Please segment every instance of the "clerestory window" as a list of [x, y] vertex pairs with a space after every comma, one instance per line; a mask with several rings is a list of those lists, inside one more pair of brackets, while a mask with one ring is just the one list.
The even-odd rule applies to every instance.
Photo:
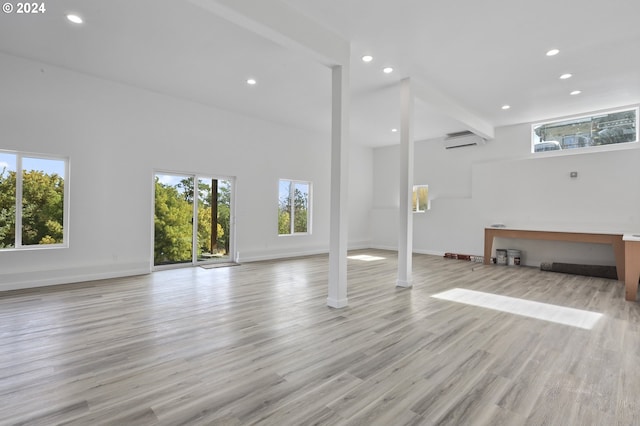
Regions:
[[602, 146], [621, 144], [638, 142], [638, 108], [607, 112], [594, 115], [536, 124], [532, 125], [532, 139], [531, 152], [560, 151]]

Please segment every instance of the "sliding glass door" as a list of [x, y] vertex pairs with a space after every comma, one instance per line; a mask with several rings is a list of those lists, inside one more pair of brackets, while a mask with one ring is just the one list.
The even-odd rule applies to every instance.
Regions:
[[219, 260], [231, 261], [230, 251], [231, 223], [231, 180], [206, 177], [198, 177], [198, 187], [197, 242], [196, 252], [198, 261]]
[[169, 173], [155, 173], [154, 217], [154, 266], [160, 266], [222, 261], [229, 261], [233, 259], [232, 252], [232, 179], [194, 175], [184, 175]]

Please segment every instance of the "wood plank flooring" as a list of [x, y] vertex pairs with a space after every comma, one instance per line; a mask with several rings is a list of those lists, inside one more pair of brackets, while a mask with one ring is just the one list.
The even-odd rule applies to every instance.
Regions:
[[[397, 260], [394, 252], [367, 250], [355, 253], [385, 257], [376, 261], [349, 260], [349, 307], [337, 311], [326, 306], [328, 256], [318, 256], [248, 264], [229, 268], [191, 268], [157, 272], [151, 275], [30, 290], [0, 293], [0, 424], [15, 425], [564, 425], [640, 425], [640, 304], [624, 301], [624, 285], [617, 281], [558, 274], [525, 267], [490, 266], [424, 255], [414, 255], [414, 288], [395, 288]], [[430, 297], [455, 287], [600, 313], [603, 317], [589, 330]]]

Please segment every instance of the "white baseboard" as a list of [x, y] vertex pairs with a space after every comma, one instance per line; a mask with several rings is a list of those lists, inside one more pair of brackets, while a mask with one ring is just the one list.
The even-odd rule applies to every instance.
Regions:
[[[125, 264], [105, 264], [66, 268], [64, 269], [40, 270], [0, 274], [0, 291], [16, 290], [49, 286], [132, 276], [152, 273], [151, 265], [146, 262], [133, 262]], [[268, 251], [242, 252], [238, 257], [239, 262], [250, 262], [272, 260], [324, 254], [330, 253], [327, 246], [321, 247], [311, 247], [303, 249], [291, 249], [275, 251]], [[360, 250], [372, 248], [369, 240], [360, 240], [348, 243], [348, 250]], [[381, 248], [395, 251], [397, 248]], [[339, 305], [342, 301], [333, 301]]]
[[371, 248], [371, 241], [369, 240], [362, 240], [358, 241], [350, 241], [348, 244], [348, 250], [362, 250]]
[[151, 272], [149, 263], [137, 263], [106, 265], [100, 265], [86, 266], [67, 269], [53, 270], [45, 270], [28, 272], [4, 274], [0, 274], [0, 291], [16, 290], [23, 289], [57, 285], [124, 277], [148, 274]]
[[396, 251], [397, 253], [398, 249], [398, 246], [379, 244], [372, 244], [369, 248], [381, 250]]
[[445, 252], [440, 251], [426, 250], [413, 250], [414, 253], [421, 254], [431, 255], [438, 256], [443, 257]]
[[[422, 254], [438, 256], [444, 256], [444, 252], [440, 251], [428, 250], [414, 249], [413, 252], [415, 254]], [[398, 250], [397, 246], [376, 245], [372, 245], [371, 248], [375, 249], [384, 250], [394, 251], [397, 252]]]
[[287, 250], [264, 252], [249, 252], [243, 251], [237, 258], [239, 263], [244, 263], [262, 261], [282, 259], [324, 254], [328, 253], [328, 248], [319, 248], [317, 249], [291, 250]]
[[[267, 252], [263, 251], [242, 251], [237, 258], [238, 263], [246, 263], [251, 262], [273, 260], [291, 258], [309, 256], [313, 255], [328, 254], [329, 250], [328, 246], [323, 246], [321, 247], [312, 247], [297, 249], [275, 250], [271, 250]], [[370, 248], [370, 241], [366, 240], [348, 242], [348, 250], [360, 250]]]

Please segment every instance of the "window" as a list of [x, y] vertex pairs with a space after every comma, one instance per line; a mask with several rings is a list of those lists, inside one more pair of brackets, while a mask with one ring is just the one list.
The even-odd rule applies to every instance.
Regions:
[[310, 209], [311, 203], [311, 182], [287, 180], [279, 180], [279, 200], [278, 225], [279, 235], [286, 235], [311, 233]]
[[430, 210], [430, 201], [428, 195], [428, 185], [414, 185], [413, 189], [412, 202], [412, 210], [414, 213], [421, 212], [425, 212], [426, 210]]
[[638, 108], [609, 112], [596, 115], [532, 125], [532, 152], [555, 151], [634, 142], [638, 142]]
[[0, 151], [0, 249], [66, 246], [67, 238], [67, 221], [68, 189], [65, 184], [65, 176], [67, 176], [67, 163], [65, 159], [46, 156]]

